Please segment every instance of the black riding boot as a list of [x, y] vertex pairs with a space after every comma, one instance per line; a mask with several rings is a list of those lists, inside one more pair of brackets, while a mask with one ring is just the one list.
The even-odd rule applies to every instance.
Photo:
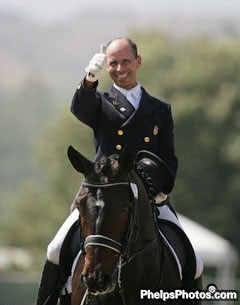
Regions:
[[38, 292], [37, 301], [36, 305], [56, 305], [58, 300], [59, 295], [62, 288], [62, 284], [60, 274], [60, 267], [48, 261], [46, 261], [43, 269], [42, 276]]

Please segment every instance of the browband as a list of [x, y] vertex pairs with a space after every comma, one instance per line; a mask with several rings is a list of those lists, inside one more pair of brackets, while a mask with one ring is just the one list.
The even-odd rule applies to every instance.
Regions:
[[82, 182], [82, 186], [91, 187], [101, 188], [108, 187], [116, 186], [121, 185], [128, 185], [129, 187], [129, 182], [125, 181], [125, 182], [107, 183], [91, 183], [84, 181]]

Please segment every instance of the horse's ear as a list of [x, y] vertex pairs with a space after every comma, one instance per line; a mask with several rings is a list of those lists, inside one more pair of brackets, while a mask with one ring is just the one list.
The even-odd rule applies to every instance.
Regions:
[[86, 176], [93, 167], [93, 163], [90, 161], [80, 153], [71, 146], [69, 146], [67, 152], [68, 157], [73, 167], [79, 172], [85, 175]]
[[135, 155], [133, 151], [127, 146], [125, 146], [125, 147], [119, 156], [118, 161], [120, 170], [121, 170], [126, 173], [133, 169], [134, 162], [135, 158]]

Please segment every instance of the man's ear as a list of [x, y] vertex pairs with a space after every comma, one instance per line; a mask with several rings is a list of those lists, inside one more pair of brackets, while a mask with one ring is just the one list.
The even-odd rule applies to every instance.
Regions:
[[142, 61], [142, 59], [140, 55], [138, 55], [137, 58], [137, 68], [141, 67]]

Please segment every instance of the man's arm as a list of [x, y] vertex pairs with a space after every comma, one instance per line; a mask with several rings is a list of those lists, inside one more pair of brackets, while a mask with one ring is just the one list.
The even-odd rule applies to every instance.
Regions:
[[101, 107], [101, 100], [100, 96], [97, 92], [97, 88], [98, 82], [95, 82], [89, 85], [87, 84], [85, 80], [83, 80], [78, 87], [73, 97], [70, 109], [73, 114], [82, 122], [92, 128], [95, 128]]
[[175, 153], [174, 142], [174, 126], [172, 114], [171, 107], [170, 105], [167, 105], [166, 111], [164, 117], [165, 119], [162, 127], [162, 131], [160, 139], [160, 156], [167, 164], [174, 179], [175, 179], [178, 166], [178, 160]]
[[85, 77], [78, 87], [73, 97], [73, 98], [70, 110], [78, 119], [89, 126], [93, 128], [96, 126], [98, 117], [99, 117], [99, 112], [101, 108], [101, 100], [100, 96], [97, 92], [98, 80], [98, 76], [104, 65], [106, 60], [106, 54], [105, 56], [106, 47], [103, 45], [101, 45], [100, 53], [95, 54], [89, 63], [88, 67], [85, 68], [86, 73]]

